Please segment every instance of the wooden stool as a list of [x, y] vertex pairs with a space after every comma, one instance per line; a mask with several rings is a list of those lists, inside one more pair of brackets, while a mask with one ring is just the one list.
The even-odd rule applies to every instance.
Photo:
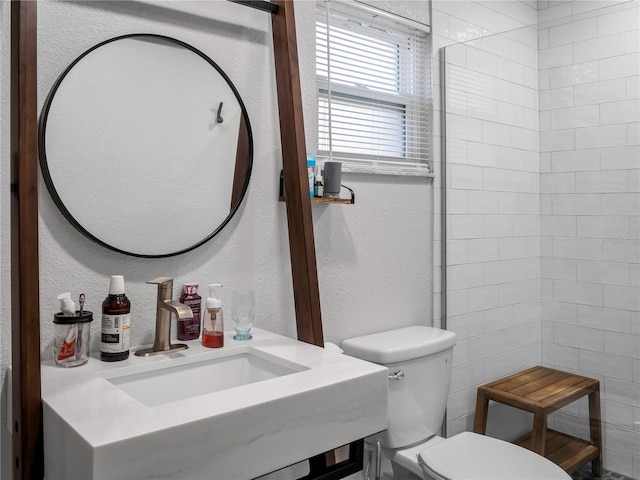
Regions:
[[[537, 366], [478, 387], [474, 429], [475, 433], [486, 434], [488, 406], [491, 400], [530, 412], [534, 415], [532, 432], [517, 439], [513, 442], [548, 458], [570, 474], [591, 460], [593, 475], [602, 476], [602, 447], [599, 381], [585, 377], [548, 368]], [[547, 415], [586, 395], [589, 395], [590, 442], [552, 430], [547, 428]]]

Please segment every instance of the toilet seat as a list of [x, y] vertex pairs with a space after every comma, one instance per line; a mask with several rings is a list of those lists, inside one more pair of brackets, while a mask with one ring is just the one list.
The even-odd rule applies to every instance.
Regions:
[[447, 480], [572, 480], [566, 472], [549, 460], [524, 448], [501, 440], [470, 432], [463, 432], [441, 442], [425, 448], [418, 453], [418, 461], [425, 473]]

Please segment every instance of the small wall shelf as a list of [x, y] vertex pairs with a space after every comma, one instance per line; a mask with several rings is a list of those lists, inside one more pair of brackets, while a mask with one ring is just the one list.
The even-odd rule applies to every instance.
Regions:
[[[312, 204], [355, 204], [355, 194], [353, 190], [345, 185], [341, 185], [341, 187], [349, 191], [350, 195], [350, 198], [339, 198], [317, 197], [311, 197], [310, 199]], [[279, 191], [279, 201], [286, 203], [286, 199], [284, 193], [284, 183], [283, 174], [281, 170], [280, 184]]]
[[351, 204], [356, 203], [353, 194], [352, 194], [351, 198], [331, 198], [319, 197], [321, 198], [315, 197], [311, 198], [311, 203], [315, 203], [336, 204]]
[[[355, 202], [352, 194], [352, 198], [336, 198], [314, 197], [310, 198], [312, 204], [354, 204]], [[279, 201], [286, 203], [286, 199], [280, 195]]]

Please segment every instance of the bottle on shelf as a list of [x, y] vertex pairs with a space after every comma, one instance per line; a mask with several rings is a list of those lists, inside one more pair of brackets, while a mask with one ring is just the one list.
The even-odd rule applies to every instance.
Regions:
[[320, 198], [324, 197], [324, 187], [322, 171], [318, 167], [317, 172], [315, 177], [314, 192], [314, 196]]

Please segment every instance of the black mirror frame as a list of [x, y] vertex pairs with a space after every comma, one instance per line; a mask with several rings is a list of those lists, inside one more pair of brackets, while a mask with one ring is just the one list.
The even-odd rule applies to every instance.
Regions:
[[[237, 211], [247, 191], [251, 175], [253, 163], [253, 139], [251, 127], [246, 108], [236, 88], [224, 71], [209, 57], [193, 46], [174, 38], [162, 35], [145, 33], [138, 33], [118, 36], [99, 43], [88, 49], [74, 60], [57, 79], [46, 98], [39, 120], [38, 129], [38, 154], [41, 172], [48, 190], [55, 204], [63, 215], [78, 231], [91, 240], [109, 249], [126, 255], [143, 258], [164, 258], [179, 255], [193, 250], [207, 242], [219, 233], [229, 222]], [[54, 185], [48, 166], [45, 142], [46, 129], [48, 117], [52, 102], [58, 89], [66, 76], [80, 60], [95, 50], [106, 44], [123, 39], [138, 37], [150, 37], [164, 40], [181, 46], [198, 55], [213, 67], [225, 80], [234, 94], [240, 106], [243, 119], [245, 123], [248, 142], [247, 149], [248, 156], [247, 161], [246, 175], [236, 200], [232, 206], [228, 215], [212, 233], [200, 241], [186, 248], [173, 252], [158, 255], [133, 253], [115, 247], [98, 238], [89, 232], [76, 220], [63, 203]]]

